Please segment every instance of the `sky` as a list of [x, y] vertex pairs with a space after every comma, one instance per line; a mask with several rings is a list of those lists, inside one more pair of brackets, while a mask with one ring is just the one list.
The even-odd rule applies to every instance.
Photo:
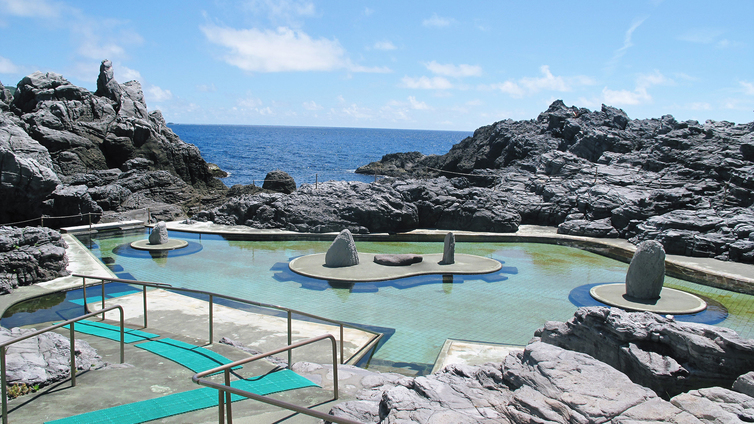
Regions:
[[60, 73], [74, 84], [94, 90], [101, 60], [112, 60], [117, 81], [140, 80], [149, 110], [160, 109], [167, 121], [178, 123], [422, 129], [470, 131], [503, 119], [534, 119], [555, 100], [594, 110], [605, 104], [623, 109], [630, 118], [657, 118], [670, 113], [678, 120], [754, 122], [754, 1], [698, 1], [644, 0], [622, 1], [429, 1], [199, 0], [118, 1], [0, 0], [0, 82], [13, 87], [25, 76], [36, 71]]

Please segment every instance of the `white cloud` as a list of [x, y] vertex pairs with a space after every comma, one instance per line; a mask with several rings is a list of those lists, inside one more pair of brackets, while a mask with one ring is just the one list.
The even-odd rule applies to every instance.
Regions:
[[593, 85], [595, 81], [591, 78], [586, 76], [578, 76], [566, 77], [553, 75], [548, 66], [544, 65], [540, 67], [541, 77], [525, 77], [521, 78], [517, 81], [509, 80], [502, 83], [480, 86], [480, 89], [486, 89], [499, 90], [515, 98], [519, 98], [543, 91], [550, 91], [567, 92], [572, 91], [575, 86]]
[[338, 95], [336, 98], [337, 101], [341, 103], [345, 103], [346, 102], [345, 98], [341, 95]]
[[308, 102], [303, 102], [303, 107], [308, 110], [313, 111], [322, 110], [323, 106], [320, 105], [313, 101], [306, 101]]
[[373, 14], [374, 12], [374, 10], [366, 6], [363, 12], [363, 13], [365, 16], [369, 16]]
[[397, 48], [392, 42], [388, 41], [379, 41], [381, 42], [376, 42], [373, 47], [374, 49], [379, 50], [389, 51], [392, 50], [396, 50]]
[[437, 28], [446, 27], [452, 24], [454, 20], [450, 18], [444, 18], [437, 15], [435, 12], [431, 17], [422, 21], [422, 25], [426, 27], [435, 27]]
[[217, 87], [212, 83], [208, 85], [206, 84], [197, 85], [196, 87], [197, 91], [202, 92], [215, 92], [217, 91]]
[[247, 96], [246, 98], [240, 99], [237, 101], [237, 105], [243, 108], [252, 109], [254, 109], [262, 105], [262, 101], [260, 99], [252, 97], [253, 96]]
[[423, 64], [427, 67], [427, 69], [435, 74], [440, 75], [459, 78], [473, 76], [482, 76], [482, 69], [480, 66], [464, 64], [457, 65], [451, 64], [440, 64], [435, 61]]
[[209, 41], [227, 48], [229, 52], [223, 58], [227, 63], [246, 71], [257, 72], [316, 71], [330, 71], [338, 69], [344, 69], [355, 72], [390, 72], [389, 68], [379, 67], [370, 68], [352, 64], [346, 56], [346, 52], [336, 39], [332, 40], [324, 38], [314, 39], [305, 33], [281, 26], [277, 30], [239, 29], [208, 25], [200, 28]]
[[411, 105], [412, 109], [421, 110], [430, 110], [431, 108], [424, 102], [417, 101], [415, 97], [413, 96], [409, 96], [408, 99], [410, 105]]
[[21, 17], [44, 18], [54, 18], [59, 16], [61, 12], [61, 7], [59, 4], [50, 2], [45, 0], [0, 0], [0, 10], [9, 15]]
[[739, 81], [740, 84], [743, 90], [744, 94], [750, 95], [754, 95], [754, 83], [747, 82], [745, 81]]
[[124, 82], [134, 80], [140, 80], [142, 75], [136, 70], [131, 69], [121, 64], [117, 64], [113, 66], [114, 70], [115, 78], [117, 81]]
[[694, 103], [687, 104], [686, 107], [687, 109], [696, 110], [711, 110], [712, 108], [710, 104], [705, 102], [692, 102]]
[[629, 90], [611, 90], [605, 87], [602, 92], [604, 103], [610, 105], [636, 105], [650, 102], [653, 100], [647, 89], [655, 85], [670, 85], [675, 83], [673, 80], [666, 77], [657, 70], [649, 74], [640, 74], [637, 78], [636, 83], [636, 87], [633, 91]]
[[629, 28], [624, 34], [624, 38], [623, 45], [617, 50], [615, 52], [613, 56], [607, 65], [608, 70], [612, 70], [617, 64], [620, 60], [625, 54], [628, 49], [634, 45], [632, 41], [632, 37], [634, 32], [646, 19], [646, 17], [635, 20]]
[[724, 32], [722, 29], [714, 28], [692, 28], [677, 37], [678, 40], [701, 44], [713, 44]]
[[152, 85], [148, 87], [144, 91], [145, 97], [151, 102], [161, 102], [169, 100], [173, 98], [172, 93], [168, 90], [163, 89], [157, 86]]
[[21, 69], [10, 60], [4, 57], [0, 56], [0, 74], [16, 74], [21, 72]]
[[353, 103], [350, 107], [344, 108], [341, 109], [342, 114], [358, 119], [372, 119], [372, 111], [368, 108], [364, 108], [360, 107]]
[[435, 77], [431, 78], [424, 76], [417, 78], [412, 78], [405, 75], [402, 79], [403, 86], [408, 88], [417, 89], [430, 89], [443, 90], [452, 88], [452, 84], [446, 79], [442, 77]]

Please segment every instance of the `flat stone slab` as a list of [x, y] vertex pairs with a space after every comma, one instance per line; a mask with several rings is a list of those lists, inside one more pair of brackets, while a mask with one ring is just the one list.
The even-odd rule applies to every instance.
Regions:
[[492, 273], [500, 270], [503, 266], [499, 261], [481, 256], [462, 254], [455, 254], [455, 263], [441, 266], [442, 253], [434, 254], [424, 254], [422, 262], [400, 267], [381, 265], [373, 262], [374, 254], [364, 253], [359, 253], [360, 263], [354, 266], [333, 268], [325, 266], [325, 253], [302, 256], [289, 262], [289, 268], [294, 272], [309, 277], [334, 281], [357, 282], [382, 281], [421, 275], [440, 274], [456, 274], [467, 275]]
[[519, 351], [523, 352], [526, 346], [469, 341], [450, 339], [446, 339], [433, 367], [432, 374], [436, 373], [451, 364], [459, 364], [479, 366], [492, 362], [503, 362], [510, 353]]
[[188, 242], [184, 240], [174, 239], [169, 239], [167, 243], [159, 244], [151, 244], [147, 238], [142, 240], [138, 240], [131, 243], [130, 244], [131, 247], [138, 250], [155, 251], [166, 251], [180, 249], [188, 246]]
[[631, 311], [647, 311], [662, 314], [672, 314], [676, 315], [697, 313], [702, 311], [707, 308], [706, 302], [697, 296], [686, 292], [665, 287], [661, 291], [660, 298], [654, 301], [650, 300], [636, 300], [625, 297], [626, 287], [624, 283], [617, 283], [613, 284], [606, 284], [593, 287], [590, 291], [590, 295], [595, 299], [608, 305], [617, 307]]

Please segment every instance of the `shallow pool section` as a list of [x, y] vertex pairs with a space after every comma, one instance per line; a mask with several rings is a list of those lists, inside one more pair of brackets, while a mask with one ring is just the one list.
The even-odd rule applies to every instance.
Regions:
[[[371, 364], [405, 368], [419, 374], [428, 372], [447, 338], [524, 345], [547, 320], [565, 321], [572, 317], [577, 307], [568, 297], [575, 288], [587, 285], [624, 281], [627, 264], [574, 248], [555, 245], [520, 243], [457, 243], [455, 252], [484, 256], [500, 261], [503, 266], [500, 272], [486, 275], [445, 277], [441, 275], [415, 277], [375, 283], [338, 283], [301, 276], [290, 271], [286, 265], [292, 258], [326, 251], [330, 243], [305, 241], [258, 242], [227, 240], [220, 236], [170, 232], [170, 237], [186, 239], [193, 247], [190, 251], [153, 257], [147, 253], [135, 253], [122, 246], [148, 235], [143, 233], [108, 236], [101, 232], [91, 243], [92, 251], [121, 276], [129, 275], [138, 280], [168, 283], [174, 286], [210, 291], [265, 303], [277, 304], [314, 314], [359, 325], [384, 328], [393, 333], [374, 355]], [[672, 278], [666, 278], [666, 286], [689, 291], [717, 301], [728, 310], [728, 317], [718, 324], [734, 329], [744, 337], [754, 337], [754, 297], [712, 288]], [[443, 243], [417, 243], [357, 242], [357, 250], [366, 253], [414, 253], [421, 254], [442, 252]]]

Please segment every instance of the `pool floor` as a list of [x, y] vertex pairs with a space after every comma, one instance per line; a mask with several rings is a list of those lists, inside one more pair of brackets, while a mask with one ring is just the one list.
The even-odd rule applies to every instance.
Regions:
[[[377, 283], [338, 284], [301, 276], [287, 269], [289, 259], [303, 255], [326, 252], [330, 242], [293, 241], [261, 242], [227, 240], [216, 235], [170, 232], [170, 237], [190, 241], [187, 250], [158, 255], [132, 249], [127, 243], [147, 237], [145, 232], [95, 238], [83, 242], [117, 273], [137, 279], [214, 292], [261, 302], [275, 304], [354, 324], [386, 328], [390, 336], [373, 357], [374, 364], [390, 364], [424, 373], [431, 368], [445, 340], [449, 338], [497, 343], [525, 345], [547, 320], [564, 321], [572, 317], [577, 308], [568, 298], [574, 288], [588, 284], [624, 282], [628, 264], [570, 247], [528, 243], [456, 243], [456, 252], [484, 256], [503, 262], [503, 269], [495, 274], [446, 278], [441, 275], [416, 277]], [[754, 335], [754, 297], [667, 277], [665, 286], [686, 290], [718, 301], [728, 309], [729, 315], [720, 325], [731, 328], [747, 339]], [[411, 243], [357, 242], [357, 250], [364, 253], [414, 253], [421, 254], [442, 252], [443, 243]]]

